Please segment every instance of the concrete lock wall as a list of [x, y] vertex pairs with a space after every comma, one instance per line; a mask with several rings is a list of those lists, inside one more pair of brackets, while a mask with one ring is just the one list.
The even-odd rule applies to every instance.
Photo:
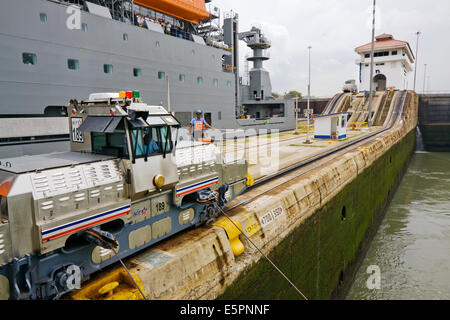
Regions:
[[[345, 154], [341, 159], [315, 171], [307, 177], [286, 184], [281, 192], [276, 191], [271, 196], [278, 200], [273, 202], [282, 203], [287, 211], [287, 220], [292, 223], [291, 227], [279, 225], [272, 233], [279, 235], [273, 238], [269, 257], [275, 262], [309, 299], [324, 299], [342, 296], [345, 291], [346, 280], [357, 270], [358, 257], [368, 244], [371, 235], [376, 229], [388, 200], [392, 196], [415, 145], [415, 126], [417, 122], [417, 97], [415, 96], [410, 106], [403, 126], [367, 144], [367, 148]], [[301, 298], [298, 294], [263, 258], [247, 268], [220, 297], [222, 299], [296, 299]], [[259, 243], [261, 247], [265, 241], [265, 247], [270, 245], [266, 240]]]
[[420, 95], [419, 104], [419, 125], [423, 139], [424, 146], [427, 151], [442, 152], [450, 152], [450, 94], [431, 94], [429, 95]]
[[[328, 299], [342, 296], [365, 250], [383, 215], [384, 209], [395, 190], [415, 146], [418, 97], [410, 92], [409, 105], [403, 119], [392, 128], [361, 146], [346, 153], [283, 184], [251, 202], [228, 213], [234, 220], [239, 222], [245, 233], [257, 244], [309, 299]], [[225, 229], [218, 227], [206, 226], [191, 230], [156, 246], [152, 254], [140, 254], [128, 262], [133, 272], [139, 276], [150, 299], [303, 299], [242, 235], [238, 236], [245, 248], [243, 254], [234, 257]], [[246, 197], [251, 198], [262, 191], [273, 188], [272, 182], [249, 191]], [[262, 219], [269, 212], [275, 212], [277, 217], [270, 221]], [[157, 262], [151, 262], [151, 256], [157, 256]]]

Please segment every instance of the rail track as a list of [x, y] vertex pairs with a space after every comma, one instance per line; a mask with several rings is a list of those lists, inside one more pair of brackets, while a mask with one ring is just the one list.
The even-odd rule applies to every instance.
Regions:
[[[369, 139], [379, 135], [393, 128], [395, 124], [399, 121], [406, 111], [407, 101], [409, 96], [407, 91], [402, 91], [395, 102], [395, 104], [390, 119], [389, 125], [381, 129], [350, 142], [327, 152], [320, 154], [308, 159], [287, 167], [273, 174], [265, 176], [255, 180], [255, 183], [244, 192], [244, 195], [250, 191], [270, 180], [276, 179], [281, 177], [296, 170], [304, 168], [312, 164], [318, 160], [325, 159], [325, 161], [320, 162], [309, 168], [291, 177], [286, 181], [284, 183], [295, 179], [336, 158], [341, 155], [343, 151], [348, 152], [356, 149], [366, 142]], [[244, 205], [269, 192], [279, 187], [278, 185], [267, 190], [265, 190], [230, 207], [225, 207], [223, 211], [228, 212], [236, 208]], [[327, 158], [334, 154], [336, 155], [331, 158]]]

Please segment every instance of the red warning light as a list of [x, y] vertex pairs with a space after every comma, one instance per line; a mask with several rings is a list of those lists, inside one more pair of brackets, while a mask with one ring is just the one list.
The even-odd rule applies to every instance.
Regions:
[[131, 91], [126, 91], [126, 97], [131, 99], [132, 97], [133, 99], [133, 92]]

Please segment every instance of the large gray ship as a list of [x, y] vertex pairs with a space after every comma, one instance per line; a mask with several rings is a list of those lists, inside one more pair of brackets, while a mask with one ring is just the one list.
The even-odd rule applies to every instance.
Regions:
[[[161, 105], [170, 110], [183, 125], [187, 125], [195, 109], [203, 110], [205, 118], [215, 129], [271, 129], [286, 130], [295, 128], [294, 100], [273, 100], [269, 72], [263, 68], [263, 62], [269, 58], [266, 52], [271, 43], [257, 27], [240, 33], [238, 15], [232, 12], [224, 14], [206, 0], [187, 1], [173, 0], [1, 0], [0, 8], [0, 157], [68, 150], [69, 139], [65, 107], [71, 99], [87, 99], [92, 92], [116, 92], [124, 90], [139, 90], [143, 99], [152, 105]], [[254, 53], [248, 60], [254, 64], [248, 73], [249, 81], [243, 85], [239, 64], [239, 41], [245, 41]]]

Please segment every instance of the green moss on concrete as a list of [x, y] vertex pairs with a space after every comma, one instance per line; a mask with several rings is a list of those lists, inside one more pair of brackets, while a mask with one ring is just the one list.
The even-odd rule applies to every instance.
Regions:
[[[284, 239], [269, 255], [274, 262], [309, 299], [327, 299], [339, 296], [350, 281], [364, 250], [370, 240], [370, 234], [375, 232], [384, 214], [384, 210], [396, 187], [401, 178], [415, 145], [415, 129], [389, 150], [330, 201]], [[302, 299], [299, 295], [289, 284], [265, 259], [261, 258], [257, 263], [247, 268], [219, 299]], [[342, 218], [342, 211], [345, 206], [345, 219]]]

